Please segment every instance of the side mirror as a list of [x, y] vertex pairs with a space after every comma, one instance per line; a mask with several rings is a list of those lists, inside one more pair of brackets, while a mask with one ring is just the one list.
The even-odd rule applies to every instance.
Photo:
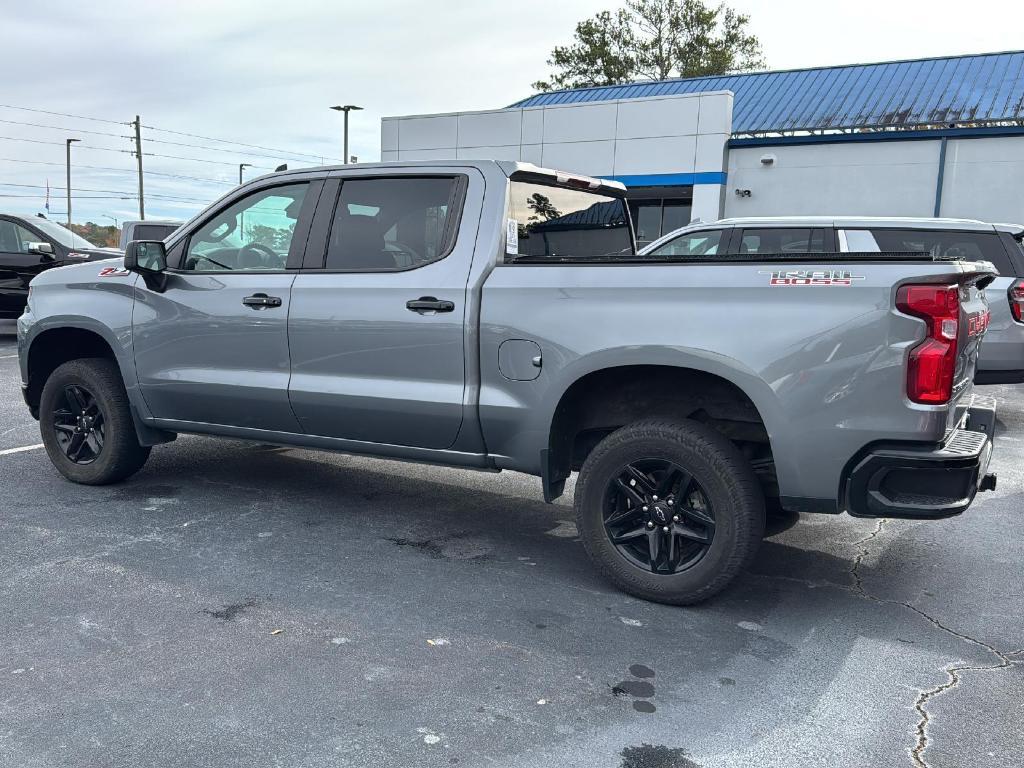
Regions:
[[41, 255], [53, 257], [55, 252], [51, 243], [47, 242], [29, 242], [27, 245], [28, 252]]
[[124, 267], [128, 270], [141, 275], [147, 287], [154, 292], [162, 293], [166, 287], [166, 276], [167, 262], [165, 247], [163, 241], [131, 241], [126, 245], [124, 259]]
[[125, 269], [139, 273], [160, 273], [166, 271], [167, 263], [165, 247], [163, 241], [131, 241], [126, 245], [124, 260]]

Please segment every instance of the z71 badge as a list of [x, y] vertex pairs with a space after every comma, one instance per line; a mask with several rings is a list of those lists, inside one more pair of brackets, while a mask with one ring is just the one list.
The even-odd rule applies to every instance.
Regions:
[[867, 279], [863, 276], [857, 276], [848, 271], [842, 270], [777, 270], [772, 272], [762, 271], [758, 273], [770, 275], [769, 285], [774, 286], [850, 286], [854, 281]]
[[129, 275], [130, 271], [123, 267], [107, 267], [102, 269], [97, 275], [101, 277], [120, 277]]

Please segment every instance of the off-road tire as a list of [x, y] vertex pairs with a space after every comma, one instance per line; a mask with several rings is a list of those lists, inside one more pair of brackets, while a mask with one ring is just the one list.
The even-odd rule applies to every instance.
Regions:
[[[142, 468], [148, 458], [151, 449], [138, 443], [128, 398], [118, 367], [113, 361], [101, 358], [87, 358], [69, 361], [59, 366], [47, 379], [42, 390], [39, 413], [40, 430], [44, 447], [55, 468], [68, 479], [76, 483], [90, 485], [104, 485], [118, 482], [132, 475]], [[58, 408], [68, 386], [84, 387], [94, 398], [105, 424], [102, 449], [91, 463], [85, 464], [76, 463], [66, 456], [59, 443], [54, 425], [54, 411]]]
[[[602, 440], [587, 457], [579, 474], [574, 499], [578, 529], [587, 553], [599, 571], [616, 586], [634, 596], [660, 603], [687, 605], [702, 602], [724, 589], [752, 560], [763, 537], [765, 514], [763, 491], [749, 463], [731, 442], [713, 429], [694, 421], [645, 420], [622, 427]], [[605, 528], [606, 491], [623, 466], [645, 458], [668, 460], [683, 468], [699, 483], [714, 509], [715, 529], [710, 546], [697, 562], [679, 573], [655, 574], [632, 563], [615, 547]]]

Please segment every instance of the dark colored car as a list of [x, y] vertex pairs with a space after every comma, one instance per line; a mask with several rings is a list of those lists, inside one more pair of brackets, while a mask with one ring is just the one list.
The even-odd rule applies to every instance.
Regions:
[[73, 263], [114, 258], [122, 254], [117, 250], [100, 248], [61, 225], [48, 219], [0, 213], [0, 318], [17, 318], [23, 312], [27, 299], [29, 282], [44, 270]]

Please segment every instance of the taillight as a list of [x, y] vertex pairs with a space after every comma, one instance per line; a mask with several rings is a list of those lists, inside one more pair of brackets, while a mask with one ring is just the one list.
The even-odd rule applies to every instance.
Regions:
[[955, 373], [960, 310], [958, 286], [904, 285], [897, 292], [897, 307], [901, 312], [925, 320], [927, 327], [927, 337], [909, 352], [908, 366], [907, 395], [913, 402], [932, 405], [948, 403], [952, 395]]
[[1024, 280], [1019, 281], [1010, 288], [1008, 294], [1011, 312], [1014, 318], [1017, 322], [1024, 322]]

